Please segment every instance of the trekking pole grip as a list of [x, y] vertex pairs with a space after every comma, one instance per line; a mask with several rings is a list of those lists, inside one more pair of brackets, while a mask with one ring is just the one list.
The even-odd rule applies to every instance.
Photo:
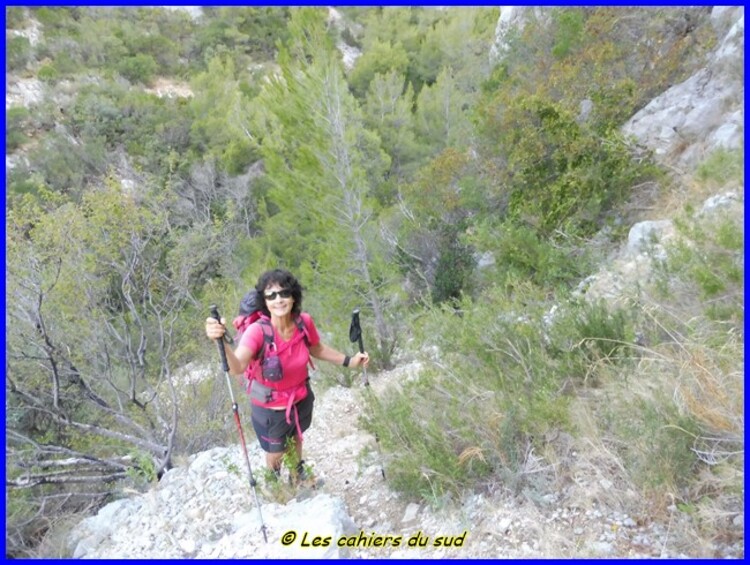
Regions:
[[[226, 352], [224, 346], [224, 339], [220, 338], [217, 338], [216, 341], [222, 362], [222, 367], [225, 372], [229, 372], [229, 368], [228, 363], [226, 356]], [[211, 305], [210, 308], [211, 317], [213, 317], [216, 321], [221, 322], [221, 319], [216, 305]]]
[[364, 349], [361, 328], [359, 320], [359, 309], [355, 309], [352, 314], [353, 318], [353, 322], [357, 329], [356, 331], [357, 335], [357, 339], [360, 353], [364, 353]]
[[[360, 353], [364, 353], [364, 349], [361, 328], [359, 318], [360, 311], [357, 307], [352, 313], [352, 319], [350, 327], [350, 341], [353, 342], [357, 341], [358, 343]], [[363, 382], [365, 386], [369, 386], [369, 381], [367, 377], [367, 371], [365, 367], [363, 367]]]

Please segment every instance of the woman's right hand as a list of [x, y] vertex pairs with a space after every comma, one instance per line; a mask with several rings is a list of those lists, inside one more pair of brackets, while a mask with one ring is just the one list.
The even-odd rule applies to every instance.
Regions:
[[225, 323], [226, 323], [225, 319], [221, 317], [221, 323], [214, 318], [210, 317], [206, 319], [205, 329], [207, 337], [212, 340], [221, 339], [224, 335], [226, 331]]

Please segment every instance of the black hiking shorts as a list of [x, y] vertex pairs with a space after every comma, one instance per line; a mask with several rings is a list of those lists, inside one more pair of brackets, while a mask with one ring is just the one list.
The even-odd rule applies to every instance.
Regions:
[[308, 380], [307, 384], [308, 394], [304, 399], [293, 406], [290, 412], [290, 424], [286, 420], [286, 409], [276, 410], [253, 405], [251, 409], [252, 415], [252, 422], [255, 433], [263, 450], [270, 453], [280, 453], [286, 450], [288, 439], [297, 437], [297, 428], [295, 416], [296, 409], [301, 432], [305, 432], [311, 425], [314, 401], [315, 397]]

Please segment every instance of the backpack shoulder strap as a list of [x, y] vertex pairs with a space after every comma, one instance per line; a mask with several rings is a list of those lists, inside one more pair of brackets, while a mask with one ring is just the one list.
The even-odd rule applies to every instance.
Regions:
[[253, 324], [258, 324], [261, 328], [263, 334], [264, 340], [253, 361], [249, 363], [245, 371], [245, 376], [249, 387], [254, 378], [254, 374], [257, 368], [263, 361], [266, 349], [267, 348], [272, 350], [276, 347], [274, 339], [274, 333], [273, 328], [270, 322], [267, 318], [259, 317], [253, 321]]
[[295, 319], [295, 324], [302, 334], [304, 338], [306, 346], [307, 346], [309, 350], [310, 344], [309, 334], [305, 323], [301, 316], [297, 316]]
[[264, 318], [261, 318], [256, 321], [260, 326], [263, 333], [264, 342], [256, 358], [258, 360], [262, 360], [266, 349], [272, 350], [276, 348], [274, 337], [274, 331], [270, 321]]
[[[260, 317], [255, 323], [259, 324], [262, 330], [264, 338], [264, 343], [260, 350], [256, 356], [256, 361], [262, 361], [267, 347], [270, 350], [275, 350], [276, 346], [274, 336], [274, 331], [270, 321], [264, 317]], [[306, 346], [309, 350], [310, 344], [309, 334], [305, 323], [301, 316], [297, 316], [294, 321], [296, 325], [303, 337]]]
[[[304, 321], [301, 315], [295, 318], [295, 323], [302, 334], [308, 351], [310, 347], [310, 341], [307, 326]], [[309, 356], [308, 362], [310, 366], [313, 370], [317, 370], [312, 360], [312, 356]]]

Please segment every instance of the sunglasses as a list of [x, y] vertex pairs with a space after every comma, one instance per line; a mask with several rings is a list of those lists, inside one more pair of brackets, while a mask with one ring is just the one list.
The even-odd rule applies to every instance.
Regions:
[[277, 296], [285, 299], [292, 297], [292, 291], [288, 289], [284, 289], [279, 291], [275, 291], [268, 294], [264, 294], [265, 301], [274, 301], [277, 297]]

